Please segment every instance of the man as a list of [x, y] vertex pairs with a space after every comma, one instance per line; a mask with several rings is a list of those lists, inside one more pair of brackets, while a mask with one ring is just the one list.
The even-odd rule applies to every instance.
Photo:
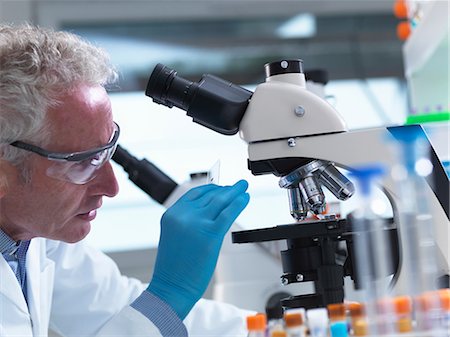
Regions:
[[247, 183], [242, 180], [232, 186], [206, 185], [190, 190], [164, 214], [161, 220], [161, 234], [154, 274], [147, 288], [136, 280], [121, 276], [115, 264], [103, 254], [79, 242], [88, 234], [104, 196], [113, 197], [118, 193], [118, 185], [109, 161], [116, 147], [121, 128], [114, 123], [109, 99], [105, 87], [114, 83], [117, 75], [104, 52], [71, 34], [27, 26], [16, 27], [0, 24], [0, 336], [46, 336], [49, 328], [64, 336], [187, 336], [186, 326], [192, 334], [238, 336], [245, 336], [244, 318], [247, 313], [231, 306], [200, 300], [213, 273], [224, 235], [248, 202]]

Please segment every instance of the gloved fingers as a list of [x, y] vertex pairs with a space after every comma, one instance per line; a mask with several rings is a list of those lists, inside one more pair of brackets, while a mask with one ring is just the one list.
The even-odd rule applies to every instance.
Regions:
[[225, 207], [234, 197], [240, 193], [244, 192], [248, 187], [248, 183], [244, 180], [240, 180], [235, 184], [231, 186], [218, 186], [218, 189], [209, 191], [197, 199], [195, 200], [196, 208], [201, 209], [203, 213], [206, 206], [208, 209], [206, 215], [210, 218], [215, 218], [220, 210], [215, 210], [215, 208], [221, 207]]
[[227, 232], [233, 223], [236, 219], [249, 203], [250, 197], [248, 193], [245, 193], [240, 195], [236, 198], [225, 208], [218, 215], [214, 222], [217, 226], [216, 230], [223, 234]]
[[203, 185], [196, 187], [193, 188], [186, 192], [180, 199], [180, 201], [194, 201], [202, 197], [206, 194], [219, 188], [220, 188], [220, 186], [212, 184], [206, 184], [208, 185]]
[[214, 191], [204, 195], [201, 199], [198, 199], [198, 206], [206, 217], [210, 219], [215, 219], [221, 211], [225, 208], [238, 196], [246, 191], [248, 187], [248, 183], [244, 180], [241, 180], [231, 186], [226, 186], [219, 190]]

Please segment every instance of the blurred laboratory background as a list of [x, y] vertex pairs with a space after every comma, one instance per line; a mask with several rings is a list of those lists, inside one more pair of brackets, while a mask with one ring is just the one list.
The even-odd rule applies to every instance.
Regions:
[[[0, 0], [0, 21], [5, 22], [27, 22], [73, 32], [106, 49], [120, 72], [120, 84], [110, 90], [115, 117], [122, 130], [120, 145], [139, 159], [147, 158], [180, 185], [210, 170], [220, 160], [219, 184], [231, 184], [242, 177], [250, 182], [251, 203], [238, 219], [239, 227], [245, 229], [263, 228], [292, 222], [285, 190], [278, 188], [278, 179], [273, 176], [252, 176], [247, 167], [247, 146], [238, 136], [224, 136], [193, 123], [182, 110], [165, 108], [144, 95], [148, 79], [155, 65], [160, 62], [178, 71], [179, 76], [197, 82], [203, 74], [209, 73], [251, 90], [265, 80], [264, 64], [283, 59], [302, 59], [307, 74], [320, 69], [325, 75], [324, 97], [342, 116], [350, 130], [405, 124], [410, 116], [437, 110], [449, 111], [448, 86], [448, 4], [444, 1], [427, 1], [421, 20], [408, 36], [399, 36], [399, 24], [403, 19], [396, 16], [393, 11], [394, 1], [382, 0], [339, 1], [277, 0], [164, 0], [104, 0], [100, 1], [50, 0]], [[116, 198], [104, 201], [87, 241], [113, 257], [125, 274], [148, 281], [159, 238], [159, 220], [165, 208], [134, 185], [120, 166], [115, 165], [121, 191]], [[448, 120], [426, 124], [441, 160], [445, 162], [449, 160]], [[443, 93], [430, 92], [430, 83], [443, 87]], [[214, 297], [213, 283], [205, 296]], [[279, 272], [272, 276], [279, 280], [282, 265], [278, 265]], [[345, 213], [350, 204], [339, 211]]]

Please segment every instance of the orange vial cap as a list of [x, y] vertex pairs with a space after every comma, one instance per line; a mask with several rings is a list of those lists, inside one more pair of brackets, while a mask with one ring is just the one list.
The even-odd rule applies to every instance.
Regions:
[[446, 289], [442, 289], [438, 290], [440, 300], [442, 308], [443, 309], [447, 311], [450, 311], [450, 289], [448, 288], [444, 288]]
[[400, 296], [393, 299], [394, 309], [395, 307], [395, 312], [398, 314], [410, 314], [412, 311], [412, 301], [410, 297], [408, 296]]
[[442, 305], [441, 297], [439, 292], [437, 291], [430, 291], [422, 294], [417, 297], [415, 303], [418, 309], [422, 311], [429, 311], [435, 309], [440, 309]]
[[352, 302], [347, 304], [347, 307], [349, 311], [349, 313], [352, 318], [356, 318], [365, 316], [365, 308], [363, 304], [355, 302]]
[[405, 0], [399, 0], [395, 1], [393, 8], [394, 15], [398, 18], [402, 19], [407, 18], [408, 14], [408, 9]]
[[402, 21], [397, 24], [397, 29], [396, 34], [397, 32], [397, 37], [401, 40], [406, 40], [409, 36], [411, 33], [411, 27], [408, 21]]
[[412, 318], [410, 317], [412, 312], [412, 299], [408, 296], [400, 296], [393, 299], [394, 309], [398, 316], [397, 325], [398, 332], [403, 333], [411, 332], [413, 330], [412, 323]]
[[251, 316], [247, 316], [247, 329], [253, 331], [258, 331], [265, 330], [266, 326], [266, 316], [263, 314], [258, 314]]
[[341, 321], [346, 320], [346, 311], [345, 304], [343, 303], [337, 303], [333, 304], [329, 304], [327, 307], [329, 318], [332, 321]]
[[422, 311], [427, 311], [430, 309], [429, 298], [428, 299], [429, 295], [428, 292], [417, 297], [415, 302], [417, 307]]
[[446, 311], [450, 311], [450, 288], [444, 288], [446, 289], [441, 289], [434, 291], [427, 292], [421, 295], [417, 298], [417, 302], [421, 310], [429, 310], [438, 307]]
[[304, 324], [303, 317], [300, 313], [286, 313], [284, 316], [285, 325], [289, 328], [303, 325]]

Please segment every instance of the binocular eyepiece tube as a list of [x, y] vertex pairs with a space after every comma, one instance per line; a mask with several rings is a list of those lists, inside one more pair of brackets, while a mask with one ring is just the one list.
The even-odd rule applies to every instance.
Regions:
[[194, 122], [202, 125], [222, 134], [229, 135], [236, 134], [239, 130], [239, 125], [246, 110], [250, 99], [253, 93], [252, 92], [225, 80], [209, 74], [204, 74], [198, 82], [193, 82], [178, 76], [176, 71], [161, 64], [157, 64], [154, 69], [149, 79], [145, 94], [153, 99], [155, 103], [162, 104], [170, 108], [174, 106], [186, 111], [188, 116], [192, 117]]

